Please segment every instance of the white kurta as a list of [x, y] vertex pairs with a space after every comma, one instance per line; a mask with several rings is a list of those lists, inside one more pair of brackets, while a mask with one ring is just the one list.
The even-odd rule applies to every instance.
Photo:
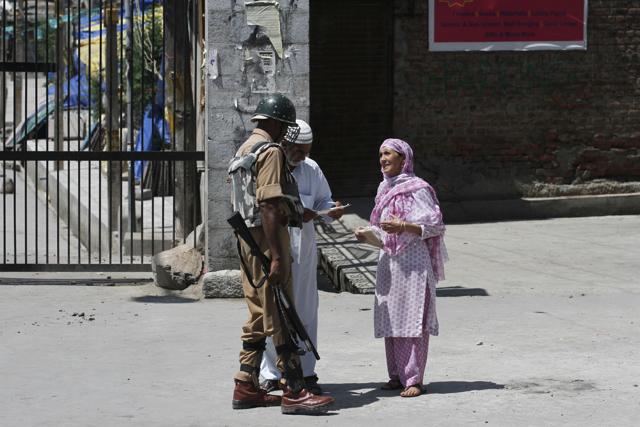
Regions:
[[[317, 249], [315, 228], [312, 220], [303, 225], [303, 229], [295, 228], [289, 228], [293, 261], [292, 267], [294, 298], [295, 308], [313, 343], [317, 348], [318, 306], [317, 279]], [[317, 163], [310, 158], [306, 158], [300, 165], [293, 170], [293, 174], [297, 182], [300, 195], [304, 207], [316, 211], [324, 210], [333, 206], [330, 188], [326, 179]], [[266, 379], [279, 379], [281, 375], [275, 364], [275, 351], [272, 341], [269, 337], [261, 365], [261, 376]], [[306, 353], [301, 359], [302, 367], [304, 376], [310, 376], [315, 374], [315, 358], [312, 353]], [[332, 220], [325, 216], [325, 220]]]

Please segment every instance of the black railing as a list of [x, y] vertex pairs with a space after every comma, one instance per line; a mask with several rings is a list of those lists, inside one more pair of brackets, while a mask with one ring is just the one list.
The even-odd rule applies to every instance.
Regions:
[[[16, 1], [0, 0], [2, 27], [0, 42], [0, 87], [3, 103], [0, 110], [0, 128], [2, 140], [0, 155], [1, 214], [0, 225], [0, 271], [112, 271], [149, 270], [151, 256], [185, 241], [200, 221], [199, 165], [204, 161], [202, 137], [195, 132], [200, 103], [201, 21], [202, 4], [197, 0], [98, 0]], [[178, 9], [184, 14], [184, 19], [173, 15]]]

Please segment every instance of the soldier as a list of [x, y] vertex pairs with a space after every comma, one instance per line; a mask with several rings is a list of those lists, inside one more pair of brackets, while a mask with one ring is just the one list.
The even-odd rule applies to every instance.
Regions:
[[[304, 210], [300, 201], [295, 180], [289, 171], [284, 152], [280, 143], [289, 132], [297, 136], [296, 111], [290, 100], [281, 94], [269, 95], [260, 101], [251, 120], [258, 123], [251, 135], [239, 149], [230, 165], [229, 172], [232, 177], [232, 200], [235, 210], [241, 213], [253, 237], [263, 252], [271, 259], [270, 272], [264, 286], [258, 286], [264, 276], [259, 259], [252, 255], [246, 242], [240, 241], [239, 252], [243, 266], [241, 275], [244, 294], [249, 310], [249, 319], [243, 327], [242, 340], [243, 345], [240, 355], [240, 370], [236, 373], [233, 400], [233, 409], [281, 405], [281, 412], [287, 414], [312, 414], [325, 412], [334, 399], [326, 396], [316, 396], [306, 389], [299, 358], [286, 330], [281, 323], [272, 287], [280, 286], [293, 301], [292, 288], [290, 243], [287, 226], [301, 227]], [[282, 397], [269, 394], [261, 389], [258, 382], [261, 361], [267, 336], [272, 336], [277, 354], [277, 365], [286, 381]]]

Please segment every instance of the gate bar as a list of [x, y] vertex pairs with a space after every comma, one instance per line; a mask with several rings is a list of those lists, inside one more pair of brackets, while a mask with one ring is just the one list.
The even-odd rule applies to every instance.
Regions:
[[82, 151], [82, 152], [62, 151], [0, 151], [0, 161], [108, 161], [168, 161], [172, 162], [185, 161], [204, 160], [205, 153], [201, 151], [194, 151], [190, 152], [182, 151], [179, 152], [169, 151]]
[[127, 264], [129, 263], [117, 264], [96, 263], [88, 264], [64, 264], [60, 263], [56, 264], [34, 264], [0, 263], [0, 272], [26, 272], [39, 271], [44, 272], [48, 271], [73, 272], [101, 272], [106, 271], [121, 272], [148, 272], [152, 270], [151, 264]]

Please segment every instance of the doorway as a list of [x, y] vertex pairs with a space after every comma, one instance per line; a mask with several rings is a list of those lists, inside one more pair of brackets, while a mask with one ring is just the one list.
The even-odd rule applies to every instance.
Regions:
[[378, 162], [377, 150], [383, 139], [390, 137], [392, 133], [393, 111], [393, 2], [386, 0], [311, 0], [310, 35], [310, 94], [311, 98], [310, 119], [315, 141], [312, 156], [321, 166], [336, 197], [369, 197], [374, 195], [381, 178]]

